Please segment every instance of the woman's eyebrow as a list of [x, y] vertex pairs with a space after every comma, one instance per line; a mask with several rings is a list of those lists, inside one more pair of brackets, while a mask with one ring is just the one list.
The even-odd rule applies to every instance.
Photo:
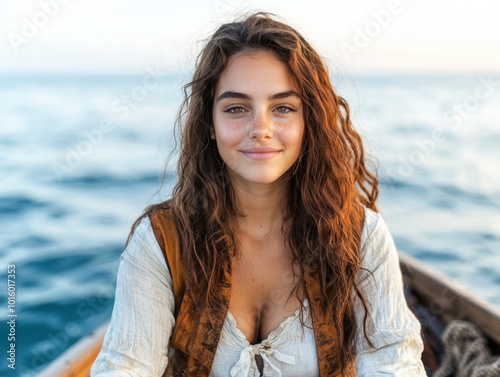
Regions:
[[269, 95], [269, 100], [283, 99], [285, 98], [292, 97], [296, 97], [299, 99], [301, 99], [300, 95], [296, 92], [292, 90], [290, 90], [288, 91], [282, 92], [274, 94], [270, 96]]
[[225, 91], [227, 92], [223, 92], [217, 99], [217, 101], [221, 101], [221, 100], [229, 98], [238, 99], [248, 99], [252, 98], [248, 95], [243, 93], [231, 91]]
[[[252, 98], [247, 94], [239, 92], [231, 91], [226, 91], [221, 94], [216, 100], [216, 101], [220, 101], [224, 99], [232, 98], [233, 99], [243, 99], [247, 100]], [[300, 95], [296, 92], [292, 90], [288, 90], [290, 91], [281, 92], [271, 95], [267, 98], [270, 100], [282, 99], [290, 97], [296, 97], [300, 99], [301, 99]]]

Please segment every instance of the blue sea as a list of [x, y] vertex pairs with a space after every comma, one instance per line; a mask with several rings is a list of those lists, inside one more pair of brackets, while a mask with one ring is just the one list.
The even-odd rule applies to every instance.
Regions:
[[[56, 358], [68, 347], [106, 321], [111, 314], [118, 261], [131, 225], [146, 205], [166, 199], [175, 181], [175, 154], [165, 168], [173, 143], [172, 127], [181, 98], [181, 86], [188, 79], [181, 75], [153, 75], [150, 69], [135, 77], [88, 76], [0, 77], [0, 319], [1, 376], [31, 376]], [[500, 306], [500, 76], [485, 74], [465, 76], [384, 75], [332, 76], [339, 93], [349, 100], [355, 125], [363, 136], [368, 153], [378, 161], [381, 186], [380, 208], [399, 248], [496, 306]], [[8, 368], [9, 335], [8, 314], [16, 313], [15, 330], [16, 370]], [[9, 280], [14, 280], [15, 299], [8, 302]]]

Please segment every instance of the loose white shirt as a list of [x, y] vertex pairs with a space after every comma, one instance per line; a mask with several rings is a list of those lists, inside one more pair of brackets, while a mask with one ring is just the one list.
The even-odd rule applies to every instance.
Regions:
[[[120, 259], [114, 308], [102, 349], [91, 369], [91, 377], [161, 377], [168, 363], [169, 340], [175, 324], [174, 311], [175, 307], [171, 276], [164, 257], [155, 237], [148, 217], [144, 217], [138, 226]], [[397, 253], [393, 240], [382, 217], [377, 213], [366, 209], [361, 244], [362, 267], [372, 272], [372, 276], [362, 269], [358, 276], [358, 282], [366, 297], [369, 307], [369, 321], [374, 325], [368, 336], [375, 347], [370, 347], [361, 330], [356, 337], [356, 357], [355, 366], [358, 377], [394, 376], [403, 377], [426, 376], [421, 360], [423, 347], [419, 323], [408, 308], [404, 297], [402, 279]], [[286, 319], [262, 343], [251, 345], [240, 331], [230, 311], [226, 314], [210, 377], [260, 377], [255, 358], [258, 354], [263, 360], [263, 376], [310, 377], [319, 377], [316, 349], [307, 300], [305, 307], [306, 328], [301, 326], [298, 313]], [[364, 311], [359, 300], [355, 295], [356, 312], [358, 327], [362, 328]]]

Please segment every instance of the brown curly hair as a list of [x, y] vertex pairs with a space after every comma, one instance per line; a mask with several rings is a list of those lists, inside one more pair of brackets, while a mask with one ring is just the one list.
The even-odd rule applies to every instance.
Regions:
[[322, 308], [330, 315], [337, 331], [339, 364], [342, 370], [355, 358], [354, 339], [357, 330], [352, 291], [356, 292], [365, 308], [364, 334], [367, 339], [366, 321], [368, 310], [363, 294], [357, 286], [356, 277], [361, 268], [360, 246], [365, 206], [375, 211], [378, 192], [378, 179], [368, 168], [360, 136], [352, 126], [348, 103], [334, 92], [326, 66], [318, 54], [296, 30], [266, 13], [256, 13], [237, 21], [221, 25], [209, 39], [198, 57], [192, 81], [184, 87], [185, 99], [179, 111], [177, 122], [181, 137], [181, 147], [178, 165], [178, 180], [171, 200], [149, 207], [145, 214], [160, 208], [172, 208], [180, 234], [183, 262], [187, 276], [187, 286], [200, 291], [209, 306], [217, 309], [221, 298], [214, 294], [215, 288], [221, 281], [230, 256], [238, 252], [235, 234], [235, 220], [239, 215], [229, 177], [210, 132], [213, 122], [213, 107], [215, 91], [219, 79], [232, 56], [248, 50], [265, 50], [273, 53], [288, 66], [297, 84], [304, 108], [305, 131], [301, 156], [292, 167], [284, 223], [292, 225], [282, 230], [292, 252], [292, 261], [301, 271], [295, 291], [304, 286], [304, 266], [309, 266], [320, 282]]

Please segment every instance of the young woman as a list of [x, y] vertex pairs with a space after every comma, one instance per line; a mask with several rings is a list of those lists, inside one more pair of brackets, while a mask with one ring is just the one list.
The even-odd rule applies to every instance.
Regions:
[[426, 376], [420, 360], [422, 349], [419, 324], [406, 306], [395, 246], [386, 226], [376, 209], [378, 180], [367, 168], [361, 138], [352, 126], [347, 103], [333, 89], [324, 63], [306, 40], [292, 28], [260, 12], [235, 23], [223, 24], [211, 37], [201, 53], [179, 117], [182, 137], [177, 183], [171, 200], [151, 207], [138, 219], [120, 263], [114, 311], [103, 347], [92, 369], [92, 376], [303, 376]]

